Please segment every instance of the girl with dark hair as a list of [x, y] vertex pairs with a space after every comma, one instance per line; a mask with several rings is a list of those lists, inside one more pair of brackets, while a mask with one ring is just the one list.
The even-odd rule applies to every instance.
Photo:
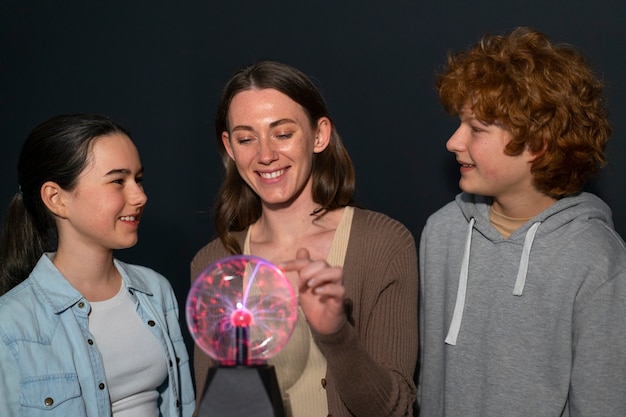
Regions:
[[132, 247], [137, 241], [137, 230], [147, 199], [142, 186], [143, 170], [137, 150], [125, 129], [107, 118], [93, 115], [65, 115], [52, 118], [34, 129], [23, 146], [18, 165], [19, 191], [10, 203], [0, 241], [0, 269], [3, 295], [0, 299], [0, 415], [10, 417], [25, 415], [123, 417], [191, 416], [195, 403], [187, 353], [178, 322], [178, 304], [169, 282], [153, 270], [114, 259], [112, 250]]
[[[217, 143], [226, 169], [226, 177], [216, 200], [216, 229], [219, 237], [198, 252], [190, 265], [193, 280], [210, 264], [226, 256], [241, 253], [259, 256], [281, 266], [297, 289], [300, 309], [296, 328], [285, 349], [269, 362], [275, 367], [286, 411], [289, 416], [411, 416], [415, 393], [413, 378], [417, 354], [417, 258], [413, 236], [402, 224], [380, 213], [357, 208], [352, 205], [355, 178], [354, 169], [320, 93], [307, 76], [293, 67], [278, 62], [262, 61], [236, 72], [226, 85], [217, 111], [216, 126]], [[202, 392], [212, 360], [197, 347], [194, 359], [198, 392]]]

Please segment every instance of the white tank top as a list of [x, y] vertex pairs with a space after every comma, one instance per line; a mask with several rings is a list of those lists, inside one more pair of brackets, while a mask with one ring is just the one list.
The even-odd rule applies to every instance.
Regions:
[[142, 322], [136, 311], [136, 306], [128, 296], [126, 288], [123, 284], [117, 295], [107, 301], [91, 302], [91, 311], [89, 317], [89, 329], [95, 339], [96, 345], [102, 357], [112, 408], [113, 417], [159, 417], [157, 402], [159, 395], [157, 388], [167, 379], [167, 369], [164, 351], [159, 341]]

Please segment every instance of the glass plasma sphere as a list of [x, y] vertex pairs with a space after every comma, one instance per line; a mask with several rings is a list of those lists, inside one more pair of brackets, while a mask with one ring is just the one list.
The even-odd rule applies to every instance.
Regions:
[[268, 261], [258, 257], [245, 255], [236, 255], [219, 260], [204, 270], [195, 280], [188, 294], [186, 304], [186, 318], [189, 329], [196, 343], [204, 352], [224, 366], [240, 365], [242, 334], [246, 336], [244, 353], [247, 357], [244, 364], [251, 365], [262, 364], [279, 352], [289, 339], [293, 331], [298, 313], [298, 303], [294, 288], [283, 272], [276, 266]]

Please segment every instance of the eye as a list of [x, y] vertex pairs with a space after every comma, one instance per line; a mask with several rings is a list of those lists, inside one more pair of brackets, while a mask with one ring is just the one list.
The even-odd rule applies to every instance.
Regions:
[[140, 176], [135, 178], [135, 182], [140, 186], [143, 186], [144, 179], [143, 176]]
[[243, 137], [239, 137], [235, 138], [235, 141], [237, 144], [244, 145], [251, 143], [254, 139], [254, 137], [250, 136], [241, 136]]
[[115, 179], [112, 181], [113, 183], [123, 185], [124, 181], [124, 179], [122, 178], [118, 178], [120, 179]]
[[276, 138], [280, 140], [290, 139], [293, 135], [293, 133], [289, 132], [285, 132], [287, 133], [281, 133], [274, 135], [275, 137]]
[[482, 120], [475, 119], [474, 120], [468, 123], [473, 133], [479, 133], [488, 131], [488, 129], [490, 125], [481, 121]]

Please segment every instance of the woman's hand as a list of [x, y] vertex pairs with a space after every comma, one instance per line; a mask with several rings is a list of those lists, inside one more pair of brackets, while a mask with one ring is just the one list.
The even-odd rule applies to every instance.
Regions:
[[299, 302], [305, 316], [312, 329], [321, 334], [333, 334], [341, 328], [347, 319], [344, 310], [343, 304], [345, 289], [342, 282], [343, 278], [343, 270], [339, 267], [332, 267], [322, 260], [311, 260], [307, 249], [302, 248], [297, 251], [296, 259], [281, 264], [281, 268], [286, 272], [294, 271], [298, 273], [298, 280]]

